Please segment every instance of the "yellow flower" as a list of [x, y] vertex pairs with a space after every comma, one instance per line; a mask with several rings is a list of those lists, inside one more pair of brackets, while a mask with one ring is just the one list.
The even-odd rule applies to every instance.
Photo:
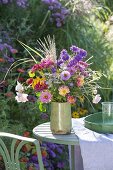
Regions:
[[39, 84], [44, 84], [45, 80], [45, 78], [35, 77], [37, 78], [33, 79], [32, 85], [33, 89], [36, 85], [36, 84], [41, 83]]
[[29, 76], [29, 77], [33, 78], [35, 76], [35, 72], [34, 74], [31, 70], [28, 72]]
[[79, 118], [80, 117], [78, 112], [76, 111], [75, 110], [72, 114], [72, 117], [75, 118]]
[[63, 86], [59, 87], [58, 91], [59, 89], [59, 93], [60, 95], [65, 97], [70, 91], [68, 87], [69, 86]]
[[79, 111], [80, 116], [85, 116], [88, 112], [88, 110], [80, 108], [79, 107], [78, 113]]
[[85, 96], [80, 96], [78, 97], [81, 103], [83, 103], [85, 98], [83, 97]]

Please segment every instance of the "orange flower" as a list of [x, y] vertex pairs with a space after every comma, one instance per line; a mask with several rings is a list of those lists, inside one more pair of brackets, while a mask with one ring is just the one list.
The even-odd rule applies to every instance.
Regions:
[[0, 62], [4, 62], [6, 61], [2, 58], [0, 58]]
[[78, 76], [77, 79], [77, 86], [80, 87], [84, 85], [84, 76]]
[[42, 152], [42, 157], [46, 157], [47, 156], [47, 152], [45, 150], [42, 150], [41, 154]]
[[74, 104], [76, 102], [76, 98], [72, 96], [68, 96], [67, 99], [68, 102], [72, 104]]

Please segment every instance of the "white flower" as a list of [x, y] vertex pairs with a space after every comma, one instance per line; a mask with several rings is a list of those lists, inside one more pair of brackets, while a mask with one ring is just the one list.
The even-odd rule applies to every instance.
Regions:
[[18, 101], [16, 102], [23, 102], [23, 103], [29, 100], [27, 99], [28, 95], [28, 94], [16, 92], [17, 96], [14, 98]]
[[93, 99], [92, 103], [93, 102], [95, 104], [97, 104], [101, 99], [100, 94], [97, 94]]
[[17, 86], [16, 84], [15, 90], [19, 92], [20, 93], [22, 93], [24, 90], [24, 88], [22, 84], [17, 81]]

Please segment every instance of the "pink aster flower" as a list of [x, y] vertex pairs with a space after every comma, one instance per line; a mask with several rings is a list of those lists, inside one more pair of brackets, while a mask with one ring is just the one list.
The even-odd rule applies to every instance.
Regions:
[[41, 92], [41, 94], [39, 98], [42, 103], [47, 103], [51, 102], [52, 96], [50, 92], [46, 91], [45, 92]]
[[69, 86], [61, 86], [61, 88], [60, 86], [58, 90], [60, 95], [65, 97], [70, 91], [68, 87]]
[[71, 76], [70, 72], [68, 71], [63, 71], [60, 75], [61, 79], [65, 81], [68, 80]]

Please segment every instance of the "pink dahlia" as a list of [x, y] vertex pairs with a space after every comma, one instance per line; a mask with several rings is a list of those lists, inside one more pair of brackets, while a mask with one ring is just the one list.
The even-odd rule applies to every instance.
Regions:
[[52, 97], [51, 93], [47, 91], [43, 92], [41, 92], [41, 94], [39, 98], [42, 103], [49, 103], [51, 101]]

